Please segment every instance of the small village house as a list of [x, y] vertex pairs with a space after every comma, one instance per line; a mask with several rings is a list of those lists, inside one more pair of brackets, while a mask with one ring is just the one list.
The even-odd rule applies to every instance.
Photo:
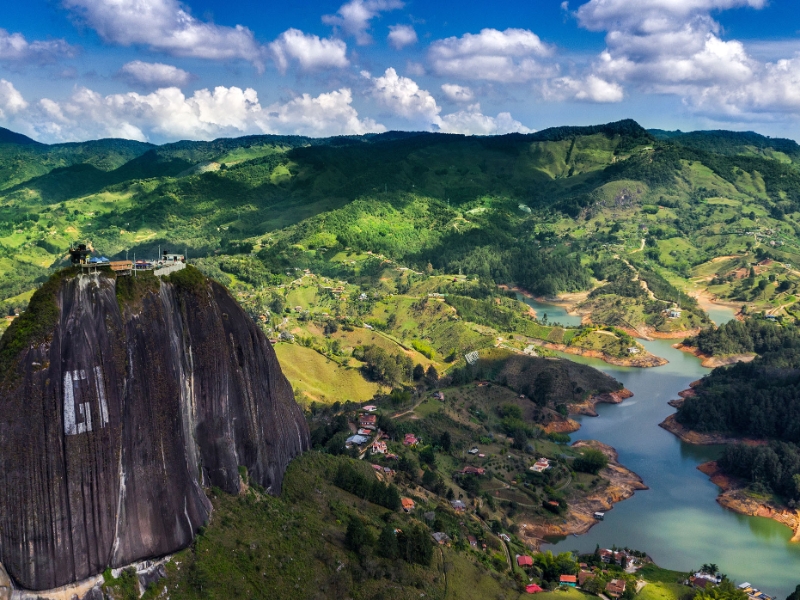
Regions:
[[539, 458], [534, 465], [530, 467], [530, 470], [534, 472], [540, 473], [551, 468], [550, 461], [546, 458]]
[[444, 545], [449, 544], [450, 540], [446, 533], [442, 532], [437, 532], [432, 534], [433, 539], [440, 545]]
[[359, 427], [367, 429], [374, 429], [376, 426], [376, 422], [377, 418], [376, 415], [366, 414], [362, 414], [359, 418]]
[[412, 433], [407, 433], [406, 435], [405, 433], [403, 444], [407, 446], [413, 446], [418, 444], [420, 440]]
[[577, 587], [577, 575], [561, 575], [559, 582], [561, 586]]
[[590, 571], [585, 570], [581, 570], [578, 574], [578, 585], [583, 586], [586, 581], [596, 577], [596, 575]]
[[460, 473], [464, 474], [468, 474], [481, 476], [485, 474], [485, 469], [480, 467], [469, 466], [465, 466]]
[[525, 555], [517, 555], [516, 557], [517, 563], [519, 567], [533, 567], [533, 560], [531, 556]]
[[621, 597], [625, 591], [626, 587], [626, 581], [619, 579], [611, 579], [606, 586], [605, 590], [608, 595], [612, 597], [617, 598]]
[[408, 513], [415, 509], [415, 502], [411, 499], [404, 496], [401, 500], [401, 505], [403, 510]]

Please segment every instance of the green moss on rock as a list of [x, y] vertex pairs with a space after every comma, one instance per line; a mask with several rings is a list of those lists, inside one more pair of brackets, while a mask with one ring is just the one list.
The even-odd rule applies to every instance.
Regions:
[[59, 309], [56, 299], [63, 280], [77, 275], [76, 269], [69, 268], [55, 273], [32, 296], [26, 311], [14, 320], [0, 339], [0, 368], [7, 378], [11, 374], [14, 363], [19, 357], [25, 348], [46, 342], [56, 326], [59, 318]]

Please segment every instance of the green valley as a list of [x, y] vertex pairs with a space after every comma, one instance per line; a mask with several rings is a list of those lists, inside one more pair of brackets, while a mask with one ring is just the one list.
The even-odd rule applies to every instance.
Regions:
[[[146, 592], [146, 597], [197, 598], [253, 597], [446, 598], [519, 598], [530, 584], [545, 587], [542, 598], [581, 598], [606, 591], [618, 597], [681, 599], [692, 595], [688, 573], [660, 569], [643, 553], [628, 549], [565, 551], [563, 538], [601, 529], [605, 511], [651, 485], [622, 464], [630, 458], [645, 469], [676, 449], [653, 444], [651, 462], [580, 435], [589, 418], [610, 419], [601, 404], [621, 404], [635, 415], [650, 393], [673, 393], [707, 373], [697, 364], [680, 387], [673, 341], [705, 359], [733, 362], [745, 355], [754, 362], [716, 370], [696, 385], [672, 420], [695, 431], [770, 439], [768, 446], [728, 448], [719, 459], [720, 467], [745, 481], [750, 491], [797, 506], [797, 305], [800, 288], [800, 145], [751, 133], [649, 131], [628, 120], [590, 127], [560, 127], [524, 135], [480, 136], [399, 132], [322, 139], [270, 135], [160, 145], [114, 140], [47, 146], [3, 129], [0, 144], [0, 328], [27, 326], [25, 310], [34, 290], [67, 264], [69, 247], [85, 242], [97, 257], [150, 260], [165, 250], [182, 254], [202, 273], [224, 284], [269, 339], [309, 424], [313, 449], [290, 464], [282, 494], [273, 498], [240, 471], [245, 492], [236, 497], [208, 488], [214, 516], [191, 546], [166, 563], [166, 578]], [[613, 437], [641, 442], [647, 424], [615, 415]], [[107, 576], [107, 594], [128, 598], [133, 575]], [[717, 328], [710, 317], [722, 307], [736, 313], [736, 320]], [[550, 302], [571, 318], [567, 325], [540, 308]], [[560, 584], [560, 577], [582, 575], [582, 592]], [[742, 597], [724, 581], [717, 596]], [[639, 568], [625, 571], [617, 559]]]

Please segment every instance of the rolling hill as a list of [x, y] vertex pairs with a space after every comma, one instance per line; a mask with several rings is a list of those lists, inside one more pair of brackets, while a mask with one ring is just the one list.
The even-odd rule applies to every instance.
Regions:
[[[759, 288], [759, 277], [738, 277], [736, 271], [771, 257], [783, 264], [800, 262], [797, 234], [800, 215], [800, 152], [794, 141], [768, 138], [752, 133], [647, 131], [631, 120], [591, 127], [557, 127], [532, 134], [479, 137], [425, 133], [397, 133], [317, 139], [288, 136], [260, 136], [153, 146], [121, 139], [49, 146], [4, 131], [0, 144], [0, 278], [5, 306], [22, 307], [29, 291], [60, 263], [71, 241], [85, 240], [106, 256], [149, 255], [159, 246], [181, 249], [203, 262], [208, 272], [227, 272], [236, 283], [256, 285], [285, 278], [286, 267], [322, 263], [343, 248], [381, 253], [416, 269], [478, 276], [483, 281], [519, 285], [539, 295], [587, 291], [602, 281], [623, 284], [604, 289], [611, 303], [596, 298], [590, 307], [607, 325], [659, 327], [648, 301], [679, 302], [698, 315], [676, 328], [689, 330], [704, 323], [701, 312], [683, 292], [707, 287], [720, 298], [791, 312], [797, 277], [791, 269], [763, 270], [768, 286]], [[612, 308], [617, 298], [628, 298], [638, 308], [623, 315]], [[625, 255], [629, 271], [605, 268], [619, 256]], [[644, 296], [628, 284], [636, 279], [648, 282]]]

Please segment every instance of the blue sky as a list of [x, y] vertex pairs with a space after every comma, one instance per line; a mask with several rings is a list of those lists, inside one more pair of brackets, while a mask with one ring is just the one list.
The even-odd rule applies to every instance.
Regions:
[[796, 4], [788, 0], [561, 0], [423, 2], [412, 0], [373, 0], [272, 2], [200, 0], [29, 0], [7, 3], [0, 17], [0, 124], [48, 143], [117, 136], [155, 142], [267, 133], [325, 136], [397, 129], [486, 134], [537, 130], [556, 125], [597, 123], [631, 117], [647, 127], [684, 130], [717, 128], [754, 130], [769, 135], [800, 139], [800, 21]]

